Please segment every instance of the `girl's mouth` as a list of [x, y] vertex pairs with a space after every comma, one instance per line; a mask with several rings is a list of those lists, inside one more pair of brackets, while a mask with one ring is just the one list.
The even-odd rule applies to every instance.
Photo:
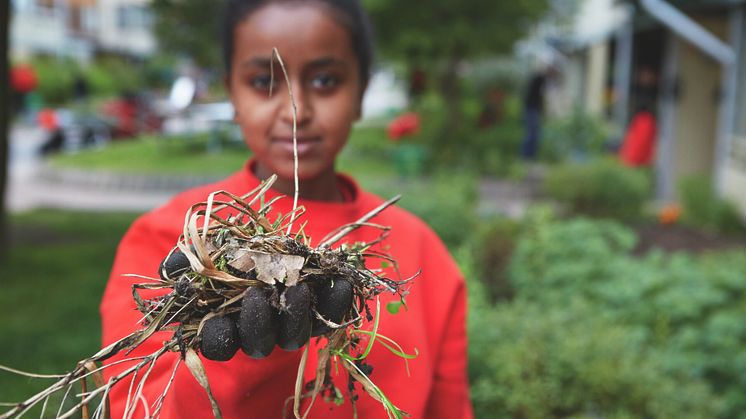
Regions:
[[[316, 145], [321, 141], [321, 137], [297, 137], [297, 151], [299, 157], [309, 153], [313, 148]], [[274, 137], [272, 140], [273, 143], [292, 156], [294, 148], [292, 135], [291, 137]]]

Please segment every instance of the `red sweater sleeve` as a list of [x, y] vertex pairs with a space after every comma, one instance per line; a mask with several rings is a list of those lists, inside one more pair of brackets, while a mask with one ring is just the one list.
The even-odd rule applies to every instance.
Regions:
[[[137, 274], [153, 277], [156, 273], [161, 260], [167, 253], [176, 239], [151, 228], [152, 223], [146, 217], [137, 220], [126, 234], [119, 245], [109, 280], [100, 307], [102, 322], [102, 338], [105, 346], [141, 328], [139, 322], [143, 315], [136, 309], [131, 291], [132, 284], [146, 282], [142, 279], [123, 276], [127, 274]], [[138, 405], [138, 409], [133, 417], [142, 417], [144, 411], [142, 400], [147, 400], [152, 414], [152, 402], [158, 399], [170, 377], [171, 371], [178, 358], [176, 353], [166, 353], [158, 361], [149, 374], [143, 389], [143, 398]], [[122, 359], [148, 355], [160, 349], [163, 342], [171, 337], [170, 332], [160, 332], [127, 355], [120, 354], [105, 362], [110, 365]], [[122, 417], [125, 410], [131, 379], [127, 378], [113, 387], [109, 396], [112, 417]], [[107, 381], [113, 376], [135, 365], [135, 361], [112, 365], [105, 370], [104, 376]], [[147, 369], [145, 367], [138, 375], [137, 384]]]
[[466, 315], [466, 302], [463, 282], [461, 283], [456, 292], [449, 310], [449, 316], [444, 336], [436, 363], [433, 386], [427, 408], [427, 418], [472, 418], [473, 414], [468, 389], [468, 380], [466, 375], [467, 365], [467, 338], [465, 329]]
[[427, 404], [425, 417], [438, 419], [455, 418], [472, 419], [473, 415], [469, 392], [467, 372], [466, 298], [464, 280], [456, 264], [439, 238], [429, 230], [424, 236], [426, 250], [422, 262], [423, 276], [438, 283], [424, 284], [429, 303], [444, 309], [430, 312], [429, 317], [437, 322], [437, 341], [435, 350], [436, 356], [434, 362], [433, 381]]

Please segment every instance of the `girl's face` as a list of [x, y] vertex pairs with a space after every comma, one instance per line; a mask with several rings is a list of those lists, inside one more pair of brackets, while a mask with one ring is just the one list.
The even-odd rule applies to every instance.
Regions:
[[325, 9], [317, 3], [271, 3], [255, 11], [236, 27], [234, 34], [234, 47], [228, 89], [236, 113], [235, 118], [250, 149], [254, 152], [257, 163], [257, 172], [267, 174], [276, 173], [281, 179], [294, 179], [293, 150], [293, 112], [283, 72], [278, 62], [274, 63], [274, 82], [271, 76], [271, 63], [273, 46], [277, 48], [285, 65], [297, 109], [297, 139], [300, 180], [312, 180], [334, 172], [334, 159], [346, 143], [353, 122], [359, 118], [361, 105], [362, 89], [357, 59], [347, 30], [333, 19]]

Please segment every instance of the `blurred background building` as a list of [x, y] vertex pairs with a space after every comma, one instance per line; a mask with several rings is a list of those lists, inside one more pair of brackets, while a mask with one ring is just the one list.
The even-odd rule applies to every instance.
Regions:
[[71, 57], [81, 60], [90, 60], [96, 53], [113, 53], [136, 57], [145, 57], [155, 53], [156, 42], [151, 30], [152, 24], [152, 17], [147, 0], [11, 0], [14, 14], [11, 29], [11, 54], [13, 58], [23, 58], [38, 54], [47, 54]]
[[[741, 117], [746, 111], [746, 35], [744, 16], [746, 2], [741, 0], [673, 1], [650, 0], [634, 1], [593, 0], [584, 3], [574, 25], [561, 31], [545, 31], [540, 38], [546, 59], [562, 67], [563, 82], [554, 93], [554, 101], [564, 104], [579, 104], [585, 111], [602, 116], [615, 125], [620, 139], [633, 114], [644, 108], [655, 114], [658, 129], [655, 166], [657, 198], [662, 201], [677, 199], [676, 187], [683, 178], [699, 173], [709, 175], [720, 196], [730, 199], [746, 214], [746, 131], [746, 120]], [[553, 108], [559, 113], [572, 111], [572, 106], [559, 105]], [[529, 42], [524, 48], [536, 50]]]

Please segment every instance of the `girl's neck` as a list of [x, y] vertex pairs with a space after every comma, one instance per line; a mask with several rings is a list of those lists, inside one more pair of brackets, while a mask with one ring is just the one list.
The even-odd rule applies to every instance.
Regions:
[[[339, 181], [333, 169], [324, 172], [320, 175], [312, 179], [306, 180], [299, 180], [299, 197], [305, 199], [318, 201], [335, 202], [344, 202], [344, 196], [340, 189]], [[293, 196], [295, 191], [294, 179], [286, 179], [278, 177], [272, 187], [276, 191], [289, 196]], [[258, 162], [250, 167], [256, 177], [262, 180], [269, 178], [273, 173]]]

